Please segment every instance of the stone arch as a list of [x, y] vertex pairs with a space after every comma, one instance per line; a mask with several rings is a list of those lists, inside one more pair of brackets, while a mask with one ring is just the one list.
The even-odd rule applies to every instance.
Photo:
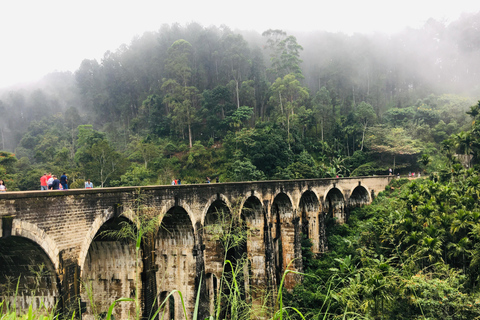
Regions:
[[263, 199], [261, 194], [256, 191], [253, 190], [241, 198], [240, 203], [239, 211], [242, 212], [244, 206], [248, 199], [253, 198], [251, 197], [257, 198], [261, 205], [262, 203], [263, 205]]
[[26, 312], [31, 305], [34, 309], [45, 308], [49, 310], [53, 310], [60, 295], [59, 288], [60, 287], [57, 273], [57, 269], [49, 255], [39, 243], [16, 232], [16, 234], [6, 237], [0, 239], [0, 300], [4, 300], [16, 305], [17, 311], [21, 311]]
[[323, 220], [323, 216], [321, 213], [321, 204], [319, 199], [316, 193], [310, 190], [305, 190], [302, 194], [299, 204], [299, 213], [301, 220], [301, 233], [307, 237], [312, 241], [312, 252], [316, 254], [320, 252], [320, 245], [322, 242], [322, 238], [324, 235], [324, 230], [320, 229], [324, 227]]
[[[143, 260], [136, 257], [136, 243], [135, 239], [119, 239], [115, 236], [104, 234], [105, 231], [121, 230], [123, 221], [129, 223], [133, 229], [135, 226], [132, 221], [132, 217], [127, 214], [118, 217], [106, 214], [111, 217], [100, 225], [92, 239], [83, 263], [81, 271], [81, 276], [84, 287], [81, 293], [82, 300], [87, 302], [87, 307], [84, 315], [87, 317], [93, 317], [94, 306], [97, 313], [103, 313], [108, 312], [109, 305], [115, 300], [123, 297], [132, 298], [135, 296], [137, 274], [143, 269]], [[127, 318], [129, 314], [135, 314], [135, 304], [131, 302], [119, 304], [114, 310], [114, 314], [116, 318], [122, 319]], [[143, 291], [143, 283], [141, 283], [139, 289]], [[92, 306], [92, 302], [96, 305]]]
[[266, 260], [265, 236], [266, 218], [263, 205], [258, 197], [251, 195], [242, 204], [241, 216], [246, 229], [247, 241], [246, 240], [247, 263], [244, 268], [245, 289], [247, 298], [255, 304], [262, 304], [262, 293], [266, 292], [267, 287]]
[[207, 209], [205, 214], [203, 217], [203, 236], [205, 248], [204, 252], [205, 268], [205, 272], [214, 274], [217, 278], [221, 277], [224, 267], [225, 249], [222, 245], [221, 240], [217, 238], [223, 236], [219, 234], [229, 228], [232, 221], [232, 217], [230, 209], [225, 201], [219, 197], [214, 201], [212, 201]]
[[349, 206], [350, 207], [352, 208], [361, 206], [370, 203], [372, 200], [371, 195], [367, 188], [359, 184], [352, 192], [348, 200]]
[[106, 209], [102, 214], [96, 217], [86, 235], [82, 243], [80, 253], [78, 257], [78, 265], [80, 266], [81, 272], [82, 276], [84, 263], [91, 244], [95, 236], [100, 229], [107, 221], [111, 219], [114, 215], [113, 209]]
[[324, 201], [324, 210], [325, 214], [329, 217], [336, 218], [338, 223], [344, 223], [346, 220], [346, 213], [345, 198], [344, 193], [342, 189], [334, 185], [333, 187], [329, 189], [325, 192]]
[[[276, 282], [279, 284], [284, 273], [288, 266], [300, 253], [296, 252], [297, 247], [295, 241], [299, 237], [295, 235], [298, 227], [299, 220], [294, 209], [290, 196], [283, 192], [276, 195], [271, 205], [272, 231], [273, 246], [276, 276]], [[285, 287], [288, 289], [292, 289], [295, 284], [295, 280], [293, 274], [289, 273], [285, 279]], [[297, 263], [302, 261], [296, 261], [291, 265], [295, 270], [298, 266]]]
[[215, 203], [217, 203], [222, 202], [227, 209], [228, 207], [229, 212], [233, 211], [232, 210], [232, 206], [229, 200], [225, 195], [221, 194], [217, 194], [211, 197], [210, 197], [205, 206], [202, 213], [201, 218], [201, 225], [205, 226], [205, 219], [207, 214], [214, 204]]
[[56, 270], [59, 268], [59, 250], [55, 242], [45, 231], [41, 229], [36, 225], [29, 222], [17, 219], [13, 219], [12, 224], [12, 236], [17, 236], [29, 239], [38, 245], [43, 249], [50, 259], [54, 265]]
[[[195, 295], [195, 283], [197, 274], [196, 267], [196, 258], [199, 253], [195, 246], [195, 236], [194, 225], [190, 215], [185, 208], [177, 205], [170, 208], [163, 217], [155, 241], [155, 261], [158, 268], [156, 272], [156, 282], [157, 292], [170, 292], [174, 290], [178, 290], [182, 292], [186, 307], [187, 312], [191, 315], [193, 311]], [[180, 303], [175, 303], [174, 318], [181, 319], [183, 315], [182, 307]]]
[[165, 201], [159, 213], [159, 214], [162, 220], [163, 219], [165, 215], [176, 207], [181, 208], [187, 213], [195, 231], [196, 232], [199, 230], [196, 230], [196, 225], [198, 221], [198, 217], [192, 212], [194, 212], [193, 210], [187, 202], [180, 199], [171, 199], [173, 200], [169, 200]]

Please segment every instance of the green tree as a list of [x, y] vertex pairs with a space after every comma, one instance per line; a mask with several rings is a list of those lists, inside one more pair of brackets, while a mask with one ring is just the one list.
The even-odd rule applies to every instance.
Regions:
[[279, 78], [271, 85], [272, 96], [270, 97], [270, 101], [277, 109], [278, 115], [280, 122], [286, 121], [287, 133], [287, 141], [290, 149], [291, 140], [290, 135], [290, 121], [292, 116], [294, 116], [300, 106], [309, 98], [309, 94], [306, 88], [302, 86], [293, 74], [288, 74], [283, 77], [283, 79]]
[[190, 86], [192, 73], [191, 64], [192, 47], [189, 42], [182, 39], [174, 42], [168, 51], [168, 56], [165, 67], [171, 79], [164, 80], [162, 87], [165, 93], [164, 103], [171, 108], [171, 112], [172, 122], [183, 135], [185, 126], [187, 129], [190, 149], [193, 145], [192, 126], [196, 119], [196, 111], [200, 104], [201, 97], [197, 88]]
[[369, 137], [366, 140], [366, 144], [368, 145], [369, 149], [379, 153], [393, 156], [393, 170], [395, 170], [396, 161], [395, 160], [397, 155], [414, 155], [419, 153], [421, 149], [421, 144], [419, 140], [414, 139], [402, 128], [387, 128], [375, 127], [371, 128]]
[[125, 168], [125, 159], [113, 148], [105, 137], [105, 134], [94, 130], [91, 125], [82, 125], [78, 127], [79, 131], [77, 143], [79, 147], [75, 155], [75, 160], [83, 172], [85, 178], [88, 176], [94, 182], [101, 185], [102, 188], [107, 181], [117, 175], [121, 175]]
[[358, 122], [360, 122], [363, 128], [362, 133], [361, 151], [363, 151], [364, 144], [365, 138], [365, 133], [369, 124], [373, 124], [375, 122], [376, 118], [376, 114], [372, 106], [366, 102], [362, 101], [357, 107], [355, 111], [355, 118], [356, 118]]
[[293, 74], [297, 78], [301, 79], [304, 78], [300, 66], [301, 61], [300, 57], [300, 53], [303, 49], [303, 47], [297, 43], [297, 39], [293, 36], [287, 36], [286, 31], [275, 29], [276, 30], [270, 29], [263, 32], [262, 36], [266, 37], [267, 47], [270, 51], [270, 57], [272, 67], [270, 70], [275, 78], [282, 78], [289, 74]]
[[326, 125], [329, 121], [332, 122], [335, 115], [329, 111], [332, 110], [330, 94], [326, 87], [322, 87], [315, 95], [313, 99], [314, 108], [315, 116], [317, 120], [317, 123], [320, 123], [321, 137], [321, 141], [324, 141], [325, 137], [325, 131]]

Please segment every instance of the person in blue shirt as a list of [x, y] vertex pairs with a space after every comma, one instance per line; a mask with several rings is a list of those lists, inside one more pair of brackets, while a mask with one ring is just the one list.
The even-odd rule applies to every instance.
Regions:
[[60, 179], [59, 181], [55, 175], [52, 176], [53, 180], [52, 183], [49, 188], [51, 190], [59, 190], [60, 188]]
[[86, 189], [90, 189], [93, 188], [93, 183], [89, 181], [91, 180], [89, 178], [85, 183], [85, 187]]
[[60, 184], [62, 185], [63, 189], [63, 190], [67, 190], [68, 188], [68, 180], [66, 174], [67, 173], [63, 173], [63, 174], [60, 178]]

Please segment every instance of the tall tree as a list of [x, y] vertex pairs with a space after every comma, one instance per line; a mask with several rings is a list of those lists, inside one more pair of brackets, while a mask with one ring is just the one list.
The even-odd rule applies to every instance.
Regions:
[[266, 37], [267, 47], [270, 51], [271, 63], [272, 66], [271, 71], [274, 75], [275, 78], [279, 77], [283, 78], [286, 74], [293, 74], [298, 78], [304, 78], [300, 66], [301, 61], [300, 57], [300, 53], [303, 49], [303, 47], [297, 43], [296, 37], [287, 35], [285, 31], [277, 29], [270, 29], [262, 33], [262, 36]]
[[290, 120], [293, 115], [295, 115], [297, 108], [305, 102], [309, 97], [308, 90], [299, 83], [294, 74], [289, 74], [282, 78], [284, 79], [279, 78], [273, 83], [271, 89], [273, 93], [270, 99], [271, 103], [274, 104], [279, 111], [280, 120], [283, 122], [283, 118], [286, 120], [287, 130], [287, 139], [290, 148]]
[[376, 119], [376, 114], [372, 106], [366, 102], [362, 101], [357, 107], [355, 111], [355, 117], [361, 124], [363, 128], [362, 129], [362, 136], [361, 149], [359, 150], [363, 151], [364, 144], [365, 138], [365, 133], [369, 124], [373, 124]]
[[248, 61], [249, 53], [248, 44], [241, 35], [235, 35], [230, 33], [221, 38], [222, 56], [221, 67], [226, 74], [227, 79], [234, 82], [234, 86], [237, 109], [240, 108], [240, 85], [246, 77], [249, 70], [249, 59]]
[[187, 127], [190, 149], [193, 145], [192, 126], [196, 118], [196, 111], [200, 104], [200, 95], [196, 87], [190, 86], [192, 73], [191, 64], [192, 46], [185, 40], [181, 39], [174, 42], [168, 51], [168, 56], [165, 67], [171, 79], [164, 80], [162, 89], [169, 91], [164, 100], [166, 104], [172, 107], [172, 119], [174, 124], [183, 132], [183, 128]]
[[321, 140], [324, 141], [324, 135], [326, 124], [328, 118], [332, 122], [334, 121], [333, 116], [335, 115], [330, 112], [332, 108], [331, 103], [331, 99], [330, 94], [326, 87], [322, 87], [315, 95], [313, 99], [313, 103], [315, 111], [315, 115], [317, 119], [317, 124], [319, 121], [321, 130]]

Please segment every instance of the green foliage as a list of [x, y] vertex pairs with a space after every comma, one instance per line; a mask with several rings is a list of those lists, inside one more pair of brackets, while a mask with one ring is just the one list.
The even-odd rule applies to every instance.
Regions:
[[[35, 175], [42, 171], [67, 172], [72, 182], [89, 178], [98, 186], [168, 184], [174, 176], [188, 183], [203, 182], [206, 176], [221, 176], [223, 182], [250, 179], [295, 179], [360, 175], [386, 174], [390, 167], [401, 174], [426, 168], [418, 159], [423, 152], [433, 157], [428, 170], [447, 180], [452, 173], [445, 166], [458, 161], [455, 153], [463, 154], [470, 167], [476, 163], [480, 149], [474, 142], [479, 130], [466, 133], [469, 127], [478, 117], [478, 106], [469, 98], [434, 90], [425, 76], [419, 77], [417, 68], [399, 66], [398, 56], [418, 62], [398, 38], [392, 38], [387, 48], [369, 41], [369, 50], [360, 50], [367, 39], [337, 35], [320, 34], [305, 48], [300, 44], [305, 38], [287, 34], [281, 30], [266, 30], [263, 35], [242, 35], [227, 28], [204, 27], [194, 23], [185, 26], [164, 26], [157, 32], [147, 33], [114, 52], [107, 52], [102, 61], [84, 60], [75, 74], [59, 74], [50, 77], [56, 81], [40, 89], [8, 92], [0, 97], [0, 132], [2, 149], [14, 151], [18, 159], [28, 159], [10, 169], [1, 164], [0, 174], [8, 183], [9, 190], [38, 188]], [[389, 68], [370, 64], [373, 54], [376, 61], [389, 61]], [[443, 155], [440, 143], [449, 136], [451, 145]], [[440, 79], [444, 69], [435, 63], [438, 72], [433, 79]], [[449, 92], [460, 92], [449, 83]], [[452, 28], [438, 33], [455, 33]], [[425, 29], [414, 36], [425, 36]], [[313, 159], [302, 159], [306, 153]]]

